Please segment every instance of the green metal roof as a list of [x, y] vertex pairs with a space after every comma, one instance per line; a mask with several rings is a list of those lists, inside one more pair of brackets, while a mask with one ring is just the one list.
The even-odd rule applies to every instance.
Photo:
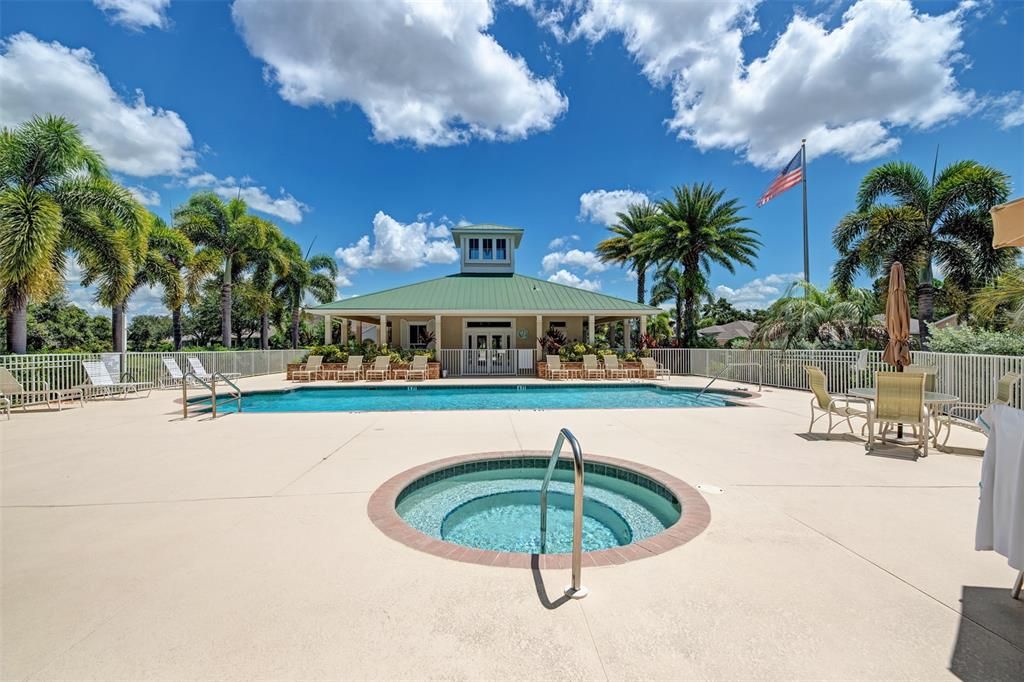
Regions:
[[595, 311], [614, 313], [657, 314], [661, 309], [619, 298], [517, 274], [475, 274], [461, 273], [312, 307], [308, 311], [362, 313], [382, 311], [467, 311], [478, 312], [519, 311], [556, 312]]

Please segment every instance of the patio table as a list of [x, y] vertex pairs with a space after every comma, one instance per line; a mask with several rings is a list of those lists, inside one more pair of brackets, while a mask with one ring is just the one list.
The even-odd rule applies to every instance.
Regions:
[[[929, 408], [934, 425], [931, 435], [934, 447], [938, 448], [937, 439], [942, 426], [941, 417], [946, 416], [946, 425], [948, 429], [950, 418], [945, 409], [961, 401], [959, 397], [953, 394], [931, 391], [924, 391], [924, 402]], [[870, 401], [875, 401], [878, 391], [872, 387], [863, 388], [851, 388], [847, 390], [846, 395]]]

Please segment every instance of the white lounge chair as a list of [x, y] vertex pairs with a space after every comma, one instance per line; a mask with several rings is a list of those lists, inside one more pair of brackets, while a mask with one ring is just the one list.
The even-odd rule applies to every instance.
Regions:
[[640, 357], [641, 368], [640, 371], [641, 377], [656, 379], [660, 377], [668, 378], [672, 372], [666, 368], [657, 363], [652, 357]]
[[382, 380], [389, 378], [390, 371], [390, 356], [385, 355], [376, 357], [373, 366], [365, 371], [366, 380], [370, 380], [376, 377]]
[[[189, 357], [188, 360], [192, 373], [197, 377], [204, 380], [210, 380], [214, 376], [207, 371], [198, 357]], [[241, 377], [241, 373], [229, 372], [217, 372], [223, 377], [229, 380], [234, 380]]]
[[[159, 380], [160, 388], [165, 388], [171, 386], [180, 386], [183, 381], [186, 381], [186, 376], [176, 361], [173, 357], [163, 357], [162, 360], [166, 373], [162, 375]], [[191, 384], [195, 383], [190, 375], [187, 381]]]
[[364, 375], [363, 364], [363, 355], [349, 355], [346, 366], [337, 372], [337, 377], [339, 381], [344, 379], [350, 376], [353, 380], [362, 379]]
[[606, 370], [599, 366], [596, 355], [584, 355], [582, 359], [583, 361], [583, 378], [604, 378], [606, 375]]
[[416, 378], [422, 380], [426, 380], [428, 367], [428, 357], [425, 355], [417, 355], [413, 357], [410, 367], [402, 370], [395, 370], [396, 378], [400, 375], [404, 375], [407, 381]]
[[102, 361], [83, 361], [82, 364], [90, 383], [75, 388], [81, 388], [87, 399], [101, 395], [105, 396], [118, 395], [125, 399], [130, 392], [139, 397], [144, 389], [148, 398], [153, 386], [153, 382], [127, 381], [115, 381]]
[[0, 404], [8, 420], [10, 419], [10, 411], [15, 406], [15, 402], [24, 410], [28, 405], [46, 403], [49, 408], [51, 402], [56, 401], [58, 410], [62, 410], [62, 400], [79, 400], [84, 407], [84, 394], [81, 388], [57, 389], [51, 389], [47, 382], [41, 382], [42, 388], [27, 390], [21, 384], [6, 368], [0, 367]]
[[613, 379], [616, 378], [627, 378], [634, 372], [619, 364], [617, 356], [609, 354], [603, 356], [603, 363], [608, 377]]
[[562, 367], [560, 355], [546, 355], [547, 371], [548, 378], [553, 380], [561, 378], [570, 378], [571, 374], [570, 370]]

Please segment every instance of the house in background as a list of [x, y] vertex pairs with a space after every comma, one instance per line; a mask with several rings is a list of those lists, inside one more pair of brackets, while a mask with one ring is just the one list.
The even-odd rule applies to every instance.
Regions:
[[[539, 341], [551, 328], [559, 331], [570, 341], [594, 343], [597, 324], [627, 325], [637, 319], [641, 333], [646, 333], [647, 317], [659, 314], [661, 309], [620, 298], [522, 275], [515, 273], [516, 252], [524, 234], [520, 228], [483, 224], [455, 228], [451, 231], [460, 255], [460, 273], [308, 308], [306, 313], [325, 317], [325, 343], [334, 343], [333, 320], [354, 321], [357, 337], [366, 338], [366, 325], [376, 326], [378, 337], [392, 347], [413, 348], [435, 348], [443, 369], [451, 375], [472, 374], [514, 374], [532, 369], [541, 352]], [[343, 323], [341, 342], [346, 344], [349, 325]], [[628, 351], [630, 334], [625, 334]]]
[[735, 339], [740, 338], [751, 338], [757, 327], [757, 323], [749, 320], [740, 320], [720, 325], [715, 325], [703, 328], [698, 330], [698, 334], [715, 339], [719, 346], [723, 346]]
[[[931, 322], [931, 329], [940, 329], [959, 326], [959, 322], [958, 315], [955, 313]], [[920, 321], [915, 318], [910, 318], [910, 331], [911, 337], [920, 337]], [[872, 317], [873, 321], [881, 327], [885, 328], [886, 319], [884, 314], [877, 314]]]

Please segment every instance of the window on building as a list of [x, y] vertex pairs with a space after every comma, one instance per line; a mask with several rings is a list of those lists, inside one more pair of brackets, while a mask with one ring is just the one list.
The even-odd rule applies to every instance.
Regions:
[[493, 249], [493, 240], [489, 238], [483, 238], [483, 254], [482, 256], [484, 260], [493, 260], [494, 256]]
[[477, 238], [469, 238], [469, 260], [478, 260], [480, 257], [480, 240]]
[[421, 323], [411, 322], [409, 325], [409, 347], [415, 349], [423, 349], [427, 347], [428, 343], [428, 332], [426, 323]]
[[507, 244], [506, 239], [500, 238], [495, 240], [495, 259], [500, 260], [507, 260]]

